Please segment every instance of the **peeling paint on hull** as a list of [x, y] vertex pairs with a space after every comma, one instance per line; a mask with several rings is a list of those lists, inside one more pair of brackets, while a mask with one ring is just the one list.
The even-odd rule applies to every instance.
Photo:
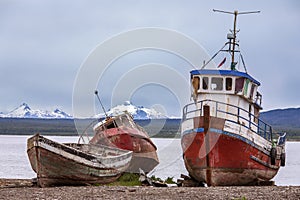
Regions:
[[211, 186], [242, 185], [251, 185], [256, 183], [259, 181], [266, 181], [272, 179], [277, 173], [280, 166], [280, 157], [277, 156], [275, 165], [271, 165], [270, 150], [268, 143], [262, 146], [254, 141], [256, 140], [249, 140], [236, 133], [231, 133], [224, 131], [225, 119], [211, 117], [209, 127], [205, 133], [204, 129], [204, 121], [203, 117], [194, 118], [194, 131], [190, 131], [183, 135], [181, 140], [184, 154], [184, 161], [186, 168], [191, 176], [200, 182], [204, 182]]
[[42, 187], [61, 185], [83, 185], [97, 183], [109, 183], [115, 181], [129, 166], [132, 156], [132, 152], [102, 146], [100, 147], [82, 144], [77, 144], [73, 143], [69, 144], [60, 144], [43, 137], [38, 134], [28, 139], [27, 144], [27, 153], [33, 170], [37, 173], [38, 185]]
[[157, 166], [159, 162], [156, 150], [156, 147], [151, 140], [147, 134], [140, 130], [126, 127], [121, 127], [117, 128], [111, 128], [104, 131], [97, 130], [95, 135], [89, 143], [96, 144], [101, 144], [105, 145], [119, 148], [127, 150], [133, 151], [133, 157], [130, 165], [127, 171], [135, 173], [139, 173], [139, 168], [143, 169], [143, 171], [147, 173], [152, 170]]

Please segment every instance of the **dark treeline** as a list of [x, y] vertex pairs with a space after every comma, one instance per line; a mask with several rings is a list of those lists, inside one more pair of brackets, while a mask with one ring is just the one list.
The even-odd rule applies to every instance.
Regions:
[[[7, 118], [0, 118], [0, 135], [32, 135], [38, 133], [45, 135], [75, 136], [83, 133], [87, 128], [86, 132], [91, 135], [94, 133], [92, 127], [100, 120], [90, 119], [45, 119]], [[136, 123], [143, 127], [148, 133], [152, 137], [165, 137], [170, 138], [179, 136], [180, 119], [169, 119], [165, 120], [137, 120]]]

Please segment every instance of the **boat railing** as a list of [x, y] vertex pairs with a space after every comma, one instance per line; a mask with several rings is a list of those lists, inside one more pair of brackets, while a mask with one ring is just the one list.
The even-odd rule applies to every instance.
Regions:
[[99, 119], [95, 119], [91, 121], [85, 128], [79, 136], [78, 141], [77, 143], [80, 144], [87, 144], [89, 143], [91, 139], [90, 138], [91, 135], [89, 133], [89, 129], [90, 129], [97, 123], [99, 123]]
[[267, 140], [272, 141], [273, 137], [272, 131], [272, 127], [250, 112], [244, 109], [234, 105], [221, 102], [213, 100], [203, 100], [193, 103], [187, 104], [183, 109], [183, 114], [182, 121], [188, 120], [198, 116], [203, 116], [203, 106], [208, 104], [213, 106], [215, 110], [212, 114], [212, 116], [224, 118], [228, 121], [245, 127], [255, 133], [259, 135]]

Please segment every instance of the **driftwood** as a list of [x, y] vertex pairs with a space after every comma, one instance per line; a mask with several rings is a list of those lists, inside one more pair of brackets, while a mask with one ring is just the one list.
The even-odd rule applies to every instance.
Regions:
[[141, 169], [139, 169], [140, 173], [139, 181], [143, 184], [141, 185], [147, 186], [162, 187], [168, 187], [168, 184], [165, 183], [160, 181], [153, 180], [147, 176], [143, 170]]
[[196, 181], [196, 180], [190, 177], [183, 174], [180, 175], [181, 179], [178, 179], [177, 181], [177, 185], [180, 187], [205, 187], [204, 183]]

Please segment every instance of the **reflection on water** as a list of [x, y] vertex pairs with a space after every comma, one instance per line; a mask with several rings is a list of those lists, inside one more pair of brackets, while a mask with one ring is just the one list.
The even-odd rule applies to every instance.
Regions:
[[[0, 135], [0, 178], [32, 178], [36, 176], [30, 165], [26, 151], [26, 145], [27, 139], [31, 136], [8, 136]], [[182, 152], [180, 144], [180, 139], [166, 139], [154, 138], [153, 141], [157, 146], [160, 163], [149, 175], [154, 175], [163, 179], [170, 177], [174, 177], [175, 180], [180, 177], [180, 174], [188, 175], [184, 166], [182, 158]], [[274, 178], [276, 185], [300, 185], [300, 157], [297, 152], [300, 152], [300, 142], [287, 142], [286, 149], [287, 158], [286, 159], [286, 166], [281, 168], [275, 178]], [[65, 136], [47, 136], [47, 138], [60, 142], [78, 142], [78, 136], [73, 136], [69, 137]]]

